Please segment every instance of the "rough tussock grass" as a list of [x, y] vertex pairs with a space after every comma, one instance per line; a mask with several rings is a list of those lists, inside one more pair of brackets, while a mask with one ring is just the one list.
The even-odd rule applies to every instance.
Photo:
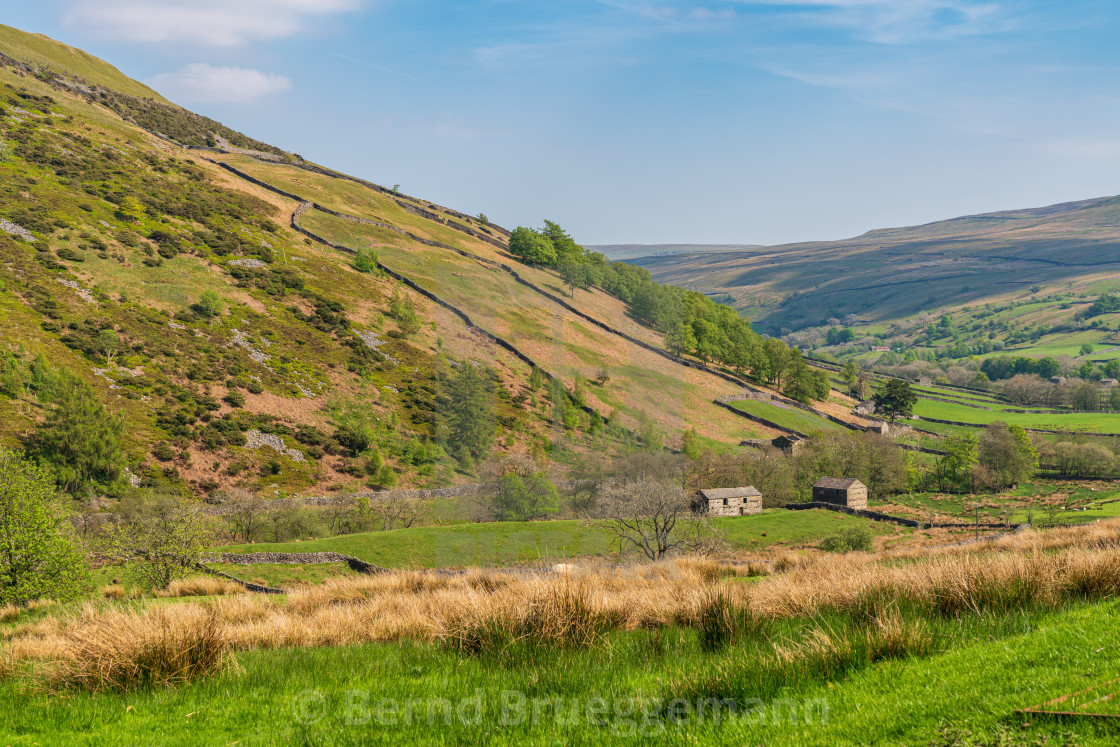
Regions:
[[[740, 656], [705, 673], [705, 680], [678, 683], [684, 692], [722, 692], [748, 675], [777, 683], [832, 676], [877, 660], [928, 654], [938, 648], [937, 629], [949, 630], [962, 620], [1055, 609], [1072, 602], [1120, 595], [1120, 520], [1107, 525], [1013, 536], [978, 551], [974, 545], [921, 558], [905, 554], [802, 555], [783, 564], [783, 571], [752, 585], [726, 579], [730, 566], [694, 558], [635, 566], [588, 565], [563, 574], [474, 571], [459, 575], [409, 571], [337, 579], [278, 598], [236, 594], [213, 599], [130, 607], [104, 602], [76, 615], [56, 614], [5, 632], [3, 654], [14, 664], [39, 661], [51, 686], [114, 689], [183, 682], [222, 669], [233, 650], [343, 645], [406, 640], [435, 641], [474, 655], [551, 646], [595, 647], [617, 631], [685, 626], [696, 629], [702, 649], [714, 654], [732, 644], [755, 652], [751, 657]], [[183, 585], [175, 594], [201, 590], [202, 585]]]
[[93, 613], [66, 633], [66, 645], [48, 668], [46, 683], [51, 689], [79, 688], [94, 692], [106, 690], [126, 691], [141, 687], [176, 685], [215, 673], [233, 664], [228, 637], [214, 609], [156, 606], [141, 615], [115, 611]]
[[157, 591], [155, 595], [159, 597], [185, 597], [208, 596], [222, 596], [248, 593], [247, 589], [241, 584], [224, 578], [209, 576], [197, 576], [173, 581], [166, 590]]

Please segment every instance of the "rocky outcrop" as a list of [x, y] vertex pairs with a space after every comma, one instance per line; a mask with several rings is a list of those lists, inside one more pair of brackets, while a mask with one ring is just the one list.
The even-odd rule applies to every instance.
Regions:
[[288, 457], [297, 462], [305, 462], [306, 458], [303, 453], [296, 449], [286, 447], [282, 440], [278, 435], [266, 433], [253, 428], [245, 433], [246, 441], [245, 448], [253, 450], [268, 447]]
[[0, 218], [0, 231], [21, 238], [30, 243], [36, 242], [37, 240], [28, 229], [22, 227], [3, 218]]

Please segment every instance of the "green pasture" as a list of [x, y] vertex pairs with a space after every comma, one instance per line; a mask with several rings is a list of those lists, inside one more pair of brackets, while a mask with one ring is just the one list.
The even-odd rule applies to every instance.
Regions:
[[756, 400], [744, 400], [731, 403], [733, 408], [764, 418], [784, 427], [808, 434], [818, 431], [827, 430], [838, 430], [844, 428], [838, 424], [798, 408], [781, 406]]

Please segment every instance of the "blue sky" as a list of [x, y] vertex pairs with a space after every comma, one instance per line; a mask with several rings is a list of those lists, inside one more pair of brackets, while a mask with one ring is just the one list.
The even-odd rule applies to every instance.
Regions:
[[3, 0], [0, 21], [83, 47], [196, 111], [316, 161], [508, 225], [537, 225], [546, 217], [562, 224], [582, 243], [771, 243], [845, 237], [880, 227], [1120, 193], [1120, 8], [1107, 0], [711, 0], [551, 0], [40, 0], [32, 3]]

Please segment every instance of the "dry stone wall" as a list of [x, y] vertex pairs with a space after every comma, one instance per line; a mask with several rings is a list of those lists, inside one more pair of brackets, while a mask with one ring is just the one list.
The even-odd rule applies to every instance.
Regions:
[[851, 508], [846, 506], [822, 502], [803, 502], [786, 504], [785, 508], [791, 510], [802, 510], [819, 508], [838, 512], [878, 521], [892, 523], [907, 527], [920, 529], [935, 528], [1006, 528], [1006, 524], [998, 523], [927, 523], [864, 509]]
[[261, 552], [244, 554], [227, 553], [213, 554], [205, 557], [205, 562], [243, 565], [266, 564], [298, 564], [302, 565], [340, 563], [344, 563], [357, 572], [372, 574], [385, 573], [387, 569], [348, 555], [330, 552], [308, 553], [287, 553]]

